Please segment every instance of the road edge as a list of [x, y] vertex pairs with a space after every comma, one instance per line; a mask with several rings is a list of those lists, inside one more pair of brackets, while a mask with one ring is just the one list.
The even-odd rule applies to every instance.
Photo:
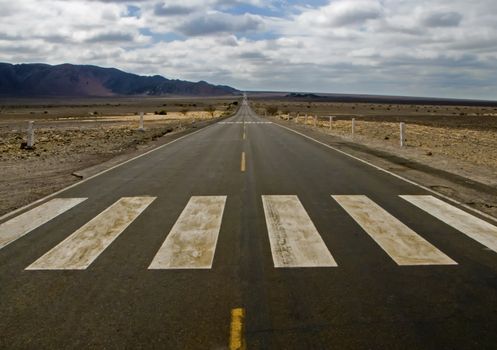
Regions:
[[[164, 144], [158, 146], [132, 157], [128, 159], [125, 159], [118, 163], [102, 170], [92, 175], [82, 179], [72, 184], [43, 197], [32, 202], [0, 216], [0, 223], [1, 223], [17, 214], [29, 209], [34, 206], [39, 204], [65, 191], [75, 187], [101, 175], [119, 167], [163, 148], [175, 142], [186, 138], [215, 125], [221, 121], [229, 118], [236, 114], [236, 112], [223, 118], [220, 118], [214, 122], [203, 126], [195, 131], [189, 132]], [[165, 136], [174, 136], [174, 134], [163, 135]], [[100, 164], [107, 163], [105, 162]]]
[[386, 173], [396, 178], [413, 185], [438, 196], [444, 199], [460, 206], [493, 222], [497, 224], [497, 218], [491, 215], [474, 208], [466, 204], [459, 201], [439, 192], [421, 184], [390, 171], [372, 163], [325, 143], [305, 134], [293, 129], [278, 123], [273, 123], [273, 125], [283, 128], [315, 142], [348, 157]]

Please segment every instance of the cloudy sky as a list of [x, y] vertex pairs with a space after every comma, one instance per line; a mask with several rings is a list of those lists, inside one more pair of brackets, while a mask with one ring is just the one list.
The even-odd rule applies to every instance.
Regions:
[[147, 75], [160, 74], [166, 77], [231, 85], [242, 90], [272, 90], [382, 94], [497, 99], [497, 1], [489, 0], [263, 0], [95, 0], [91, 1], [69, 0], [0, 0], [0, 61], [14, 63], [40, 62], [54, 64], [65, 63], [101, 65]]

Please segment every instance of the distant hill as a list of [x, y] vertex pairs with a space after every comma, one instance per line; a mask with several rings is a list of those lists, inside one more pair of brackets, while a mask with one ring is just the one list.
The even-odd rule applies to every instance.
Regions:
[[284, 97], [290, 98], [294, 98], [311, 99], [315, 99], [322, 98], [322, 97], [312, 93], [292, 93], [288, 94]]
[[497, 107], [497, 101], [493, 100], [458, 99], [450, 98], [423, 97], [401, 96], [376, 95], [358, 94], [318, 93], [320, 94], [310, 93], [275, 93], [267, 92], [258, 94], [268, 99], [278, 97], [294, 101], [311, 102], [329, 102], [352, 103], [368, 103], [391, 104], [435, 105], [450, 105], [473, 106], [478, 106]]
[[142, 76], [124, 72], [114, 68], [105, 68], [88, 65], [80, 65], [64, 64], [55, 66], [44, 64], [16, 64], [0, 63], [0, 95], [20, 97], [39, 96], [69, 96], [73, 97], [86, 96], [102, 96], [143, 95], [157, 96], [164, 95], [199, 96], [215, 96], [240, 94], [238, 90], [228, 86], [210, 84], [204, 81], [194, 82], [167, 79], [159, 75], [151, 76]]

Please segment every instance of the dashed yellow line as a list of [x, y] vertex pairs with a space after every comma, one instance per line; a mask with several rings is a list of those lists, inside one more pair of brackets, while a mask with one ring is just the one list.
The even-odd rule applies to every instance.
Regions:
[[235, 308], [231, 310], [230, 338], [229, 345], [229, 350], [242, 350], [246, 349], [243, 334], [243, 323], [245, 316], [245, 310], [242, 308]]
[[246, 161], [245, 152], [242, 152], [241, 159], [241, 171], [244, 172], [245, 172], [246, 168]]

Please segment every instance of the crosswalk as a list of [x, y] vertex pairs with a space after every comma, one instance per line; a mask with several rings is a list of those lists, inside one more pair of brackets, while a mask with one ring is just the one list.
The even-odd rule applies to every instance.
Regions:
[[155, 198], [151, 197], [130, 197], [126, 198], [122, 198], [98, 215], [28, 267], [27, 270], [43, 270], [72, 269], [76, 270], [85, 269], [125, 230], [127, 226], [137, 218]]
[[75, 206], [86, 200], [86, 198], [56, 198], [35, 208], [28, 212], [20, 215], [0, 225], [0, 250], [4, 247], [42, 225]]
[[448, 265], [457, 263], [447, 256], [378, 205], [366, 196], [357, 195], [355, 196], [332, 196], [343, 208], [384, 251], [399, 265]]
[[400, 197], [449, 225], [490, 249], [497, 253], [497, 228], [485, 221], [471, 215], [432, 196], [405, 196], [400, 196]]
[[272, 254], [275, 267], [312, 267], [337, 266], [336, 263], [310, 218], [299, 200], [296, 196], [276, 196], [262, 196], [263, 205], [266, 219]]
[[222, 220], [223, 213], [226, 201], [226, 196], [196, 196], [191, 198], [187, 205], [180, 216], [150, 265], [149, 269], [211, 269]]
[[[262, 195], [261, 201], [274, 268], [306, 268], [317, 267], [336, 268], [340, 266], [333, 256], [334, 248], [327, 245], [322, 236], [333, 234], [333, 232], [319, 232], [297, 195]], [[164, 241], [149, 265], [149, 270], [196, 269], [212, 269], [218, 238], [222, 231], [223, 217], [228, 196], [192, 196], [168, 233], [165, 233]], [[28, 266], [25, 270], [85, 270], [155, 201], [156, 197], [122, 197], [78, 229]], [[423, 237], [424, 232], [416, 232], [365, 195], [331, 195], [330, 200], [357, 224], [357, 229], [368, 236], [399, 266], [436, 265], [457, 265], [458, 263]], [[497, 253], [497, 227], [450, 204], [430, 195], [399, 195], [415, 209], [428, 214], [491, 250]], [[0, 250], [38, 228], [84, 202], [88, 198], [55, 198], [0, 225]]]

